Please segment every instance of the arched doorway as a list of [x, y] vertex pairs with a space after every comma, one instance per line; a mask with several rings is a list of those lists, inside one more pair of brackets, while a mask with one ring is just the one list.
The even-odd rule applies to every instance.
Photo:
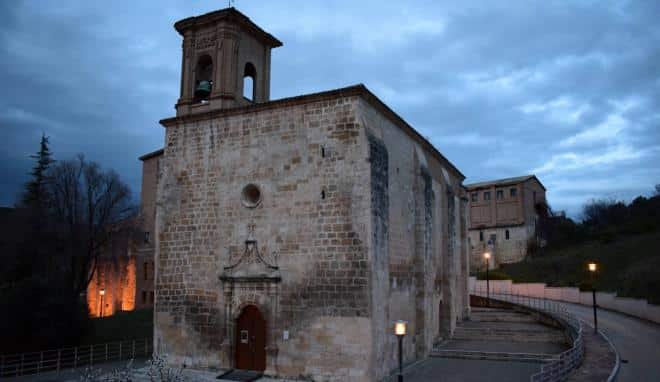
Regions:
[[266, 322], [258, 308], [253, 305], [248, 305], [242, 311], [237, 320], [236, 340], [235, 367], [238, 369], [263, 371], [266, 367], [266, 355], [265, 351], [266, 341]]

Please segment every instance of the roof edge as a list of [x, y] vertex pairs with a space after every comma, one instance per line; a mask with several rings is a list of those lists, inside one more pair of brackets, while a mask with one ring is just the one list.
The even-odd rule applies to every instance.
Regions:
[[535, 174], [530, 174], [517, 177], [504, 178], [488, 181], [477, 182], [465, 185], [465, 187], [468, 191], [471, 190], [490, 187], [495, 186], [503, 186], [521, 183], [525, 182], [532, 179], [536, 180], [545, 192], [547, 189], [543, 184], [538, 178]]
[[165, 128], [180, 123], [202, 120], [220, 116], [227, 116], [239, 114], [246, 112], [253, 112], [271, 109], [284, 106], [289, 106], [321, 101], [341, 97], [359, 96], [382, 113], [398, 126], [413, 139], [420, 143], [427, 150], [438, 158], [442, 162], [447, 164], [450, 170], [461, 178], [461, 182], [465, 179], [465, 175], [434, 146], [414, 128], [375, 95], [363, 84], [358, 84], [350, 86], [326, 91], [296, 96], [231, 108], [214, 110], [201, 113], [182, 116], [166, 118], [159, 121]]
[[284, 44], [272, 35], [264, 30], [256, 24], [248, 17], [233, 7], [229, 7], [199, 15], [186, 18], [178, 21], [174, 23], [174, 28], [180, 35], [184, 35], [185, 30], [198, 26], [203, 26], [223, 19], [233, 21], [244, 27], [253, 34], [269, 44], [274, 48], [282, 46]]
[[139, 160], [144, 161], [154, 157], [163, 155], [164, 153], [164, 148], [160, 148], [162, 149], [159, 149], [149, 153], [143, 155], [138, 158]]

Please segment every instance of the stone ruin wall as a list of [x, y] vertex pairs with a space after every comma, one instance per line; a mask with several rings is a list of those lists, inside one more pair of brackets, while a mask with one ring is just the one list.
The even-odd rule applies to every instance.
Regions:
[[[364, 133], [355, 117], [358, 97], [350, 97], [250, 111], [178, 124], [167, 128], [162, 180], [159, 184], [157, 222], [157, 294], [155, 310], [155, 344], [157, 351], [168, 353], [171, 363], [199, 367], [230, 367], [232, 363], [233, 324], [243, 305], [257, 304], [267, 322], [267, 373], [285, 376], [312, 376], [326, 380], [371, 380], [371, 335], [369, 287], [369, 239], [370, 205], [368, 147]], [[253, 235], [263, 256], [280, 267], [282, 281], [228, 292], [219, 277], [232, 258], [240, 256], [250, 232], [253, 225]], [[247, 183], [258, 184], [262, 193], [261, 205], [253, 209], [243, 207], [240, 193]], [[289, 332], [289, 340], [283, 340], [284, 329]]]

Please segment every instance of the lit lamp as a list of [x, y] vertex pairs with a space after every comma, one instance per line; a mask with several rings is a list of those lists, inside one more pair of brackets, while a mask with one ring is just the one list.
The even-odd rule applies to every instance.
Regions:
[[596, 272], [597, 272], [597, 264], [593, 262], [589, 263], [588, 264], [588, 269], [590, 274], [592, 289], [593, 308], [594, 320], [594, 330], [597, 334], [597, 311], [596, 292], [594, 280]]
[[487, 302], [489, 305], [489, 260], [491, 256], [491, 253], [489, 252], [485, 252], [484, 255], [483, 254], [486, 264], [486, 272], [487, 292]]
[[100, 313], [100, 317], [103, 317], [103, 301], [105, 293], [105, 291], [106, 290], [102, 289], [99, 291], [100, 297], [101, 295], [100, 303], [100, 307], [99, 311]]
[[406, 335], [407, 323], [400, 320], [395, 323], [394, 332], [398, 339], [398, 355], [399, 367], [398, 382], [403, 382], [402, 367], [402, 341], [404, 336]]

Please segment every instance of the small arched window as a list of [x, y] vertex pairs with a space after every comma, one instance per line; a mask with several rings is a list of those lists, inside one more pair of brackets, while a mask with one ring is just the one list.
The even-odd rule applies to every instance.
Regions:
[[509, 240], [510, 236], [509, 230], [505, 230], [505, 239], [508, 240]]
[[255, 87], [256, 79], [256, 69], [252, 63], [248, 62], [244, 67], [243, 86], [243, 94], [244, 98], [252, 102], [256, 101], [255, 100], [255, 95], [256, 85]]
[[213, 73], [213, 61], [209, 55], [202, 55], [199, 59], [195, 68], [194, 95], [194, 99], [195, 103], [208, 101], [212, 89], [213, 83], [212, 79]]

